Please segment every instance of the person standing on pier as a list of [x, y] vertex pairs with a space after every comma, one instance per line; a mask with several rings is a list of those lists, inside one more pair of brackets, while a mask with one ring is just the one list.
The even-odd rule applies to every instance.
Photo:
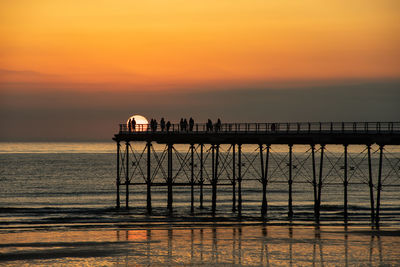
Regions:
[[135, 118], [132, 118], [131, 124], [132, 128], [132, 131], [135, 131], [136, 123]]
[[212, 131], [213, 129], [213, 124], [211, 120], [209, 119], [208, 118], [207, 127], [207, 131]]
[[154, 131], [157, 131], [157, 128], [158, 124], [155, 118], [154, 121]]
[[128, 124], [128, 128], [130, 134], [131, 131], [131, 119], [129, 119]]
[[151, 119], [150, 125], [151, 131], [155, 131], [156, 128], [155, 124], [156, 126], [156, 120], [155, 119]]
[[169, 120], [166, 124], [166, 129], [168, 133], [169, 131], [171, 126], [171, 122]]
[[183, 131], [184, 129], [184, 123], [183, 118], [181, 118], [180, 123], [180, 131]]
[[194, 125], [194, 121], [192, 117], [190, 117], [189, 122], [189, 131], [193, 131]]
[[165, 129], [165, 122], [164, 118], [161, 118], [160, 125], [162, 133]]
[[184, 122], [184, 131], [187, 131], [188, 127], [188, 123], [185, 117]]
[[222, 126], [221, 121], [219, 117], [216, 124], [216, 129], [214, 130], [219, 131], [221, 130], [221, 124]]

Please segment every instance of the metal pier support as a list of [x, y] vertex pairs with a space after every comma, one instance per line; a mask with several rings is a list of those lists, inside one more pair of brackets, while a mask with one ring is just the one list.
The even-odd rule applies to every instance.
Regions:
[[169, 211], [172, 211], [173, 199], [173, 187], [172, 182], [173, 184], [172, 171], [172, 154], [173, 146], [172, 144], [168, 144], [168, 152], [167, 150], [168, 156], [168, 175], [167, 179], [168, 193], [167, 207]]
[[293, 217], [292, 197], [292, 186], [293, 182], [292, 175], [292, 149], [293, 145], [291, 144], [289, 144], [289, 167], [289, 174], [288, 185], [289, 189], [288, 196], [288, 217], [291, 218]]
[[315, 155], [315, 145], [313, 144], [311, 144], [311, 148], [312, 164], [312, 182], [313, 186], [314, 204], [314, 213], [315, 219], [317, 216], [317, 209], [318, 203], [317, 190], [316, 173]]
[[236, 162], [235, 144], [232, 144], [232, 212], [236, 212]]
[[[218, 173], [219, 149], [219, 145], [213, 145], [212, 148], [212, 161], [213, 159], [212, 168], [212, 173], [213, 171], [212, 178], [212, 212], [214, 215], [216, 211], [217, 191]], [[215, 159], [215, 163], [214, 161]]]
[[[216, 155], [215, 172], [215, 204], [217, 200], [217, 187], [219, 176], [218, 172], [219, 166], [219, 154], [220, 146], [219, 143], [216, 147]], [[215, 205], [215, 210], [216, 208], [216, 203]]]
[[199, 199], [200, 203], [200, 209], [202, 209], [204, 208], [203, 203], [203, 186], [204, 182], [203, 171], [204, 165], [203, 158], [203, 154], [204, 144], [201, 144], [200, 147], [200, 195]]
[[321, 152], [320, 165], [318, 186], [318, 190], [317, 213], [317, 220], [319, 221], [320, 216], [321, 200], [322, 183], [323, 171], [323, 162], [325, 145], [323, 144], [321, 144]]
[[146, 181], [147, 187], [147, 211], [150, 213], [152, 209], [151, 196], [151, 142], [147, 142], [147, 177]]
[[239, 214], [241, 214], [242, 208], [242, 193], [241, 189], [242, 177], [241, 167], [242, 167], [241, 157], [242, 151], [241, 153], [242, 145], [240, 144], [238, 144], [238, 210]]
[[264, 218], [267, 214], [268, 206], [267, 198], [266, 194], [267, 194], [266, 188], [267, 190], [268, 176], [269, 157], [270, 150], [270, 146], [271, 145], [267, 144], [266, 157], [265, 165], [264, 178], [262, 182], [263, 189], [262, 206], [262, 215]]
[[190, 147], [191, 153], [191, 186], [191, 211], [193, 214], [194, 210], [194, 146], [192, 143]]
[[262, 200], [261, 215], [264, 216], [264, 192], [265, 194], [264, 189], [265, 177], [264, 168], [263, 151], [263, 145], [261, 144], [259, 144], [260, 160], [261, 176], [261, 180], [263, 188], [262, 196]]
[[377, 195], [376, 211], [376, 215], [375, 220], [376, 226], [379, 226], [380, 218], [380, 200], [382, 185], [382, 174], [383, 148], [384, 147], [383, 145], [379, 145], [379, 163], [378, 176]]
[[369, 184], [370, 202], [371, 222], [374, 223], [375, 219], [374, 195], [373, 188], [373, 184], [372, 169], [371, 150], [371, 145], [369, 144], [367, 145], [368, 157], [368, 162], [369, 180]]
[[126, 199], [125, 197], [126, 203], [126, 209], [129, 209], [129, 142], [126, 142], [126, 175], [125, 179], [126, 189]]
[[120, 207], [120, 142], [117, 142], [117, 170], [116, 187], [116, 208], [119, 209]]
[[216, 191], [214, 187], [215, 177], [215, 147], [213, 143], [211, 147], [212, 155], [212, 164], [211, 168], [212, 176], [211, 180], [212, 192], [212, 213], [215, 213], [215, 204], [214, 199], [216, 199], [216, 196], [214, 196], [214, 192]]
[[343, 182], [344, 190], [344, 218], [345, 222], [347, 222], [348, 216], [348, 170], [348, 160], [347, 162], [348, 156], [348, 145], [346, 144], [344, 144], [344, 178]]

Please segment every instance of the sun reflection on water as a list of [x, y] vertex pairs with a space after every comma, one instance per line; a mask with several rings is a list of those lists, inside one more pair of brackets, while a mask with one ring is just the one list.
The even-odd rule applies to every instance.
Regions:
[[230, 226], [164, 227], [141, 229], [58, 231], [50, 231], [7, 233], [0, 233], [2, 261], [12, 265], [27, 264], [33, 263], [45, 265], [51, 263], [74, 265], [108, 265], [112, 264], [137, 265], [171, 264], [212, 265], [226, 264], [231, 265], [250, 265], [254, 266], [277, 265], [346, 265], [350, 264], [365, 265], [400, 265], [400, 253], [397, 249], [400, 245], [399, 231], [386, 230], [381, 232], [368, 228], [350, 228], [335, 226], [259, 226]]

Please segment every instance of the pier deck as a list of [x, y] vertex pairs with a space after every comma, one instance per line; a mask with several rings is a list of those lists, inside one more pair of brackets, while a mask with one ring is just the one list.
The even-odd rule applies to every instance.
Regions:
[[189, 144], [193, 143], [197, 144], [201, 143], [208, 144], [310, 144], [369, 144], [400, 145], [400, 122], [328, 122], [322, 123], [316, 122], [312, 123], [304, 122], [302, 123], [230, 123], [222, 124], [220, 130], [207, 130], [206, 124], [195, 124], [192, 130], [182, 130], [179, 124], [173, 124], [169, 130], [162, 130], [159, 125], [155, 130], [150, 129], [149, 125], [136, 125], [135, 130], [129, 130], [126, 124], [121, 124], [119, 133], [115, 135], [114, 141], [151, 141], [163, 144], [171, 143], [176, 144]]

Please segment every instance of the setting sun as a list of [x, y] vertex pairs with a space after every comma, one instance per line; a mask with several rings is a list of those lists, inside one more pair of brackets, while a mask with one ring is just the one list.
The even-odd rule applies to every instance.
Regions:
[[146, 131], [148, 127], [148, 121], [144, 116], [138, 115], [132, 115], [127, 121], [127, 126], [129, 129], [129, 123], [131, 123], [134, 119], [135, 123], [135, 131]]

